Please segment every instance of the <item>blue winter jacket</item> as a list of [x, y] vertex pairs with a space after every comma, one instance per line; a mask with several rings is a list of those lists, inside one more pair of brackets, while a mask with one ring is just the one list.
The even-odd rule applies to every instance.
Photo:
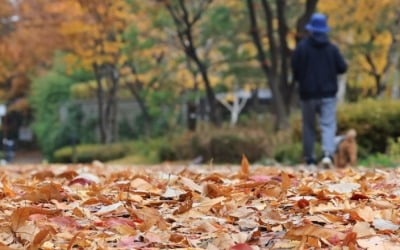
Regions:
[[302, 100], [325, 98], [326, 97], [334, 97], [338, 91], [337, 76], [339, 74], [345, 73], [347, 69], [347, 65], [338, 48], [330, 42], [327, 35], [323, 33], [313, 33], [307, 38], [301, 41], [296, 48], [293, 54], [292, 61], [292, 67], [294, 78], [299, 84], [299, 93]]

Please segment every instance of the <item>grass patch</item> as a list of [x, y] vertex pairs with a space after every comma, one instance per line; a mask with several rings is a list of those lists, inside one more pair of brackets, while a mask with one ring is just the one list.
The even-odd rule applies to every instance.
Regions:
[[366, 158], [360, 160], [359, 165], [369, 167], [397, 167], [398, 165], [394, 159], [388, 155], [380, 153], [376, 153], [378, 154], [371, 155]]

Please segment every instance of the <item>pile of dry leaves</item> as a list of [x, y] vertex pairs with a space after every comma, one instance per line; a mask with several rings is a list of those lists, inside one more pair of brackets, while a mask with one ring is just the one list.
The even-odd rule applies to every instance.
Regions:
[[217, 249], [300, 249], [304, 248], [355, 249], [400, 249], [399, 227], [400, 223], [400, 170], [347, 169], [311, 172], [297, 168], [250, 167], [244, 158], [241, 167], [180, 167], [158, 166], [144, 168], [105, 166], [101, 164], [65, 166], [14, 166], [1, 169], [0, 249]]

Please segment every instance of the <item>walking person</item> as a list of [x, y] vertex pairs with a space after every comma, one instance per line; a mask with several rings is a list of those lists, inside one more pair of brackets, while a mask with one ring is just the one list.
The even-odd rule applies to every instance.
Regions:
[[305, 28], [311, 33], [308, 37], [302, 40], [297, 46], [293, 54], [292, 61], [292, 67], [294, 78], [299, 84], [299, 92], [301, 103], [303, 131], [302, 130], [303, 151], [304, 157], [307, 165], [313, 165], [317, 164], [314, 146], [316, 138], [316, 119], [319, 115], [319, 123], [321, 132], [323, 156], [322, 157], [322, 164], [327, 167], [332, 165], [335, 151], [336, 119], [336, 95], [338, 90], [337, 75], [347, 72], [347, 65], [338, 48], [330, 42], [327, 34], [330, 29], [327, 23], [327, 19], [325, 15], [318, 13], [314, 13]]

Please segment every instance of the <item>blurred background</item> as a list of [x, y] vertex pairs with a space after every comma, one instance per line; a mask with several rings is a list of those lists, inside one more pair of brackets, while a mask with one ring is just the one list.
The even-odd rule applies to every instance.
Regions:
[[244, 152], [252, 163], [269, 164], [277, 163], [294, 164], [301, 162], [299, 101], [296, 84], [292, 79], [290, 68], [290, 56], [297, 43], [307, 35], [304, 26], [315, 11], [327, 14], [331, 28], [330, 37], [340, 48], [349, 64], [349, 72], [338, 79], [340, 84], [338, 117], [339, 133], [353, 127], [358, 132], [359, 156], [363, 165], [394, 166], [400, 162], [400, 101], [399, 76], [400, 0], [160, 0], [0, 0], [0, 108], [3, 163], [32, 163], [44, 161], [70, 163], [99, 161], [126, 164], [154, 164], [166, 161], [193, 163], [238, 163]]

